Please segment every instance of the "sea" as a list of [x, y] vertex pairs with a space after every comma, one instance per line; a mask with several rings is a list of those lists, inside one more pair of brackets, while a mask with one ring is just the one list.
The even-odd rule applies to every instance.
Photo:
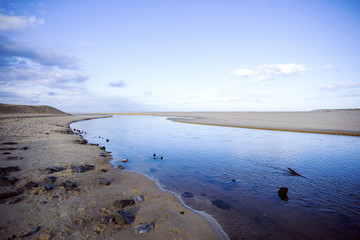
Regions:
[[[180, 196], [185, 204], [195, 210], [204, 212], [214, 217], [231, 239], [360, 239], [360, 137], [276, 131], [189, 124], [170, 121], [167, 117], [138, 115], [116, 115], [109, 118], [96, 119], [72, 123], [70, 127], [83, 131], [82, 136], [91, 143], [96, 143], [106, 147], [113, 157], [112, 165], [123, 165], [126, 170], [138, 172], [157, 180], [163, 188]], [[281, 199], [278, 192], [281, 187], [288, 188], [287, 200]], [[128, 159], [126, 163], [119, 160]], [[289, 168], [299, 174], [294, 174]]]

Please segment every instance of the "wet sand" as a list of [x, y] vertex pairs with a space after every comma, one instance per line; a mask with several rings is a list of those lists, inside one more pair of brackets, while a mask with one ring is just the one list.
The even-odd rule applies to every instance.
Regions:
[[177, 117], [169, 119], [178, 122], [222, 126], [245, 128], [262, 129], [268, 130], [287, 131], [314, 133], [360, 136], [360, 110], [320, 110], [305, 112], [161, 112], [155, 114], [162, 116], [166, 116]]
[[[1, 196], [0, 203], [0, 234], [2, 239], [10, 239], [28, 235], [27, 239], [222, 239], [227, 238], [215, 223], [184, 207], [180, 200], [170, 193], [159, 189], [156, 183], [142, 175], [132, 172], [128, 172], [110, 166], [111, 155], [98, 146], [87, 144], [81, 144], [81, 135], [73, 134], [68, 126], [71, 122], [83, 120], [89, 117], [79, 116], [65, 116], [28, 114], [23, 116], [5, 114], [0, 116], [0, 156], [1, 178], [0, 190]], [[155, 227], [143, 235], [136, 230], [136, 226], [150, 222]], [[133, 223], [128, 224], [118, 212], [123, 209], [134, 217]], [[131, 200], [140, 195], [140, 202], [126, 206], [121, 206], [120, 200]], [[56, 181], [51, 184], [51, 179]]]

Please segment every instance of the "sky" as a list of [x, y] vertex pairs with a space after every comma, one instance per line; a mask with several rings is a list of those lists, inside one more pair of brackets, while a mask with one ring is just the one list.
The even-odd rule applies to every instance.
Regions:
[[149, 0], [76, 0], [27, 1], [23, 0], [0, 0], [0, 102], [13, 104], [49, 105], [67, 112], [139, 112], [162, 111], [304, 111], [318, 109], [360, 108], [360, 1], [354, 0]]

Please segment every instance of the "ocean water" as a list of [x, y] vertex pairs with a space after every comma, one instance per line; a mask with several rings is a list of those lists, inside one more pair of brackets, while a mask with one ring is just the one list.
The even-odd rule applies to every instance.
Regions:
[[[287, 132], [235, 128], [178, 123], [170, 121], [165, 117], [145, 116], [115, 116], [110, 118], [92, 120], [73, 123], [71, 127], [87, 132], [82, 136], [90, 142], [106, 146], [106, 150], [112, 152], [113, 164], [121, 164], [128, 170], [140, 172], [158, 180], [163, 187], [180, 195], [186, 192], [191, 193], [182, 197], [183, 201], [194, 209], [206, 212], [214, 217], [231, 239], [359, 239], [360, 235], [360, 137]], [[280, 187], [288, 187], [288, 201], [281, 200], [277, 193]], [[301, 176], [291, 175], [288, 167], [298, 172]], [[126, 164], [119, 161], [124, 158], [130, 159]]]

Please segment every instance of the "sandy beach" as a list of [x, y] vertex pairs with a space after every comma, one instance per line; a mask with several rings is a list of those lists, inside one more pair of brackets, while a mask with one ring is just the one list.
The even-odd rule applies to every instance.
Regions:
[[360, 109], [354, 110], [319, 110], [304, 112], [166, 112], [156, 113], [157, 115], [164, 116], [177, 117], [169, 119], [178, 122], [210, 125], [234, 127], [260, 129], [284, 131], [304, 132], [313, 133], [334, 134], [360, 136]]
[[140, 174], [124, 171], [118, 168], [113, 168], [110, 164], [111, 154], [98, 146], [91, 145], [81, 141], [81, 136], [73, 133], [69, 126], [71, 122], [84, 120], [90, 117], [81, 116], [38, 114], [1, 114], [0, 119], [0, 147], [1, 187], [0, 212], [2, 217], [0, 221], [0, 231], [1, 239], [16, 239], [20, 238], [33, 239], [222, 239], [227, 238], [215, 223], [208, 220], [184, 206], [179, 199], [170, 193], [159, 189], [156, 183]]

